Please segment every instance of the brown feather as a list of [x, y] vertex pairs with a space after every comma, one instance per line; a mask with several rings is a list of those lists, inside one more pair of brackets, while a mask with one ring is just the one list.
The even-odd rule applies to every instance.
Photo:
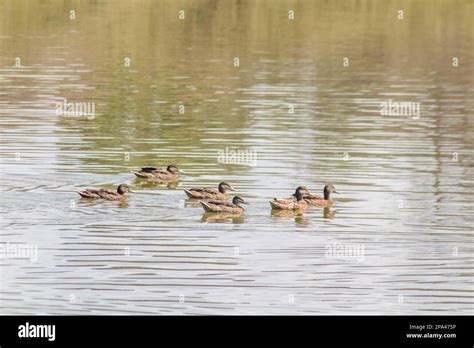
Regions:
[[210, 201], [206, 202], [200, 201], [200, 203], [206, 212], [217, 213], [241, 214], [244, 212], [244, 208], [232, 203], [228, 203], [216, 201]]
[[184, 191], [189, 198], [197, 199], [212, 200], [223, 201], [227, 201], [229, 197], [226, 193], [222, 193], [217, 190], [213, 189], [185, 189]]
[[158, 169], [150, 167], [147, 167], [143, 168], [139, 171], [134, 173], [137, 177], [141, 178], [154, 179], [158, 179], [164, 181], [176, 181], [180, 178], [179, 173], [173, 173], [166, 170]]

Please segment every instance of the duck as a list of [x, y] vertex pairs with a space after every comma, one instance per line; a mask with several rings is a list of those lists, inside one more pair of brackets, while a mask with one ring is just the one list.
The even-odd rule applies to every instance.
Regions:
[[306, 210], [308, 203], [304, 200], [304, 196], [310, 192], [303, 186], [299, 186], [296, 190], [294, 195], [289, 198], [275, 198], [269, 202], [272, 208], [276, 210], [286, 210], [297, 211]]
[[330, 207], [333, 205], [333, 201], [331, 195], [331, 193], [339, 193], [333, 185], [325, 185], [323, 192], [324, 196], [322, 197], [315, 195], [309, 194], [309, 193], [304, 195], [304, 200], [308, 203], [315, 206], [322, 207]]
[[87, 189], [83, 191], [76, 192], [83, 198], [92, 199], [103, 199], [113, 201], [123, 201], [128, 198], [127, 193], [131, 192], [130, 187], [126, 184], [122, 184], [117, 187], [117, 192], [105, 189]]
[[166, 169], [161, 169], [153, 167], [144, 167], [139, 171], [133, 173], [139, 178], [154, 179], [158, 179], [164, 181], [176, 181], [179, 179], [180, 175], [183, 171], [179, 169], [176, 165], [172, 164], [168, 165]]
[[206, 201], [208, 202], [201, 201], [199, 202], [207, 213], [216, 213], [239, 214], [243, 214], [245, 209], [240, 204], [250, 204], [243, 199], [241, 196], [236, 196], [232, 199], [232, 203], [228, 203], [220, 201]]
[[221, 182], [218, 186], [218, 190], [205, 188], [183, 189], [188, 197], [194, 199], [206, 200], [227, 201], [229, 197], [226, 191], [228, 190], [232, 191], [236, 191], [231, 185], [226, 182]]

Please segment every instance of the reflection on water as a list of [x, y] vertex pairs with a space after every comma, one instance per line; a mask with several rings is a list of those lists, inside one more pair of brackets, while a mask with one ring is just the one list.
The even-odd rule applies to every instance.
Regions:
[[239, 215], [226, 213], [204, 213], [201, 220], [202, 222], [219, 223], [227, 223], [240, 224], [244, 223], [244, 217], [243, 215]]
[[111, 201], [99, 199], [88, 199], [82, 198], [76, 204], [76, 202], [72, 200], [70, 205], [73, 210], [77, 207], [75, 206], [94, 209], [102, 209], [105, 207], [109, 207], [113, 206], [123, 208], [128, 208], [129, 204], [128, 200], [120, 201]]
[[296, 222], [295, 223], [304, 225], [309, 223], [308, 219], [303, 216], [307, 212], [301, 211], [297, 211], [277, 210], [273, 210], [271, 211], [271, 215], [272, 217], [283, 218], [292, 219]]
[[334, 219], [336, 216], [335, 212], [330, 210], [330, 208], [326, 207], [324, 208], [323, 209], [324, 218], [329, 219]]
[[161, 189], [159, 188], [166, 189], [175, 189], [179, 186], [179, 181], [174, 181], [168, 182], [155, 179], [143, 179], [138, 178], [134, 179], [133, 184], [134, 189]]
[[[313, 314], [378, 313], [391, 314], [472, 313], [472, 234], [474, 197], [473, 166], [474, 125], [472, 111], [474, 103], [472, 5], [470, 1], [298, 1], [152, 1], [116, 2], [3, 0], [0, 4], [0, 89], [1, 241], [5, 243], [25, 243], [39, 247], [36, 262], [10, 255], [1, 261], [1, 312], [8, 314]], [[205, 216], [198, 202], [187, 200], [183, 187], [215, 187], [220, 181], [229, 181], [250, 204], [242, 218]], [[319, 193], [327, 182], [342, 190], [331, 210], [310, 207], [302, 216], [271, 213], [268, 199], [288, 196], [302, 184]], [[135, 179], [132, 172], [143, 166], [165, 166], [174, 162], [186, 172], [176, 186]], [[133, 185], [128, 202], [82, 202], [74, 192], [86, 188], [115, 188], [120, 182]], [[65, 100], [72, 103], [94, 103], [95, 117], [57, 113], [56, 106]], [[420, 115], [381, 114], [381, 106], [396, 103], [419, 105]], [[363, 249], [363, 259], [346, 247], [338, 257], [325, 252], [328, 244]], [[220, 160], [219, 155], [233, 153], [252, 154], [251, 161]], [[186, 19], [181, 21], [176, 14], [185, 7]], [[406, 12], [403, 21], [396, 18], [400, 7]], [[69, 19], [69, 8], [76, 9], [76, 20]], [[295, 9], [295, 20], [288, 20], [288, 9]]]

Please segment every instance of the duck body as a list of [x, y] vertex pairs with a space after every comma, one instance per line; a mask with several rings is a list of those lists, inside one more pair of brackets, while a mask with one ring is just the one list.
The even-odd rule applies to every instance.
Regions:
[[275, 198], [269, 202], [272, 208], [272, 209], [279, 210], [301, 211], [306, 209], [308, 205], [304, 199], [304, 195], [308, 193], [308, 190], [304, 187], [299, 186], [296, 190], [295, 194], [291, 197], [287, 198]]
[[166, 169], [161, 169], [153, 167], [144, 167], [139, 171], [133, 173], [139, 178], [152, 179], [156, 179], [164, 181], [175, 181], [179, 180], [181, 171], [177, 166], [173, 165], [169, 165]]
[[244, 208], [239, 204], [249, 204], [239, 196], [235, 196], [232, 201], [232, 203], [228, 203], [220, 201], [206, 201], [208, 202], [200, 201], [200, 203], [204, 210], [208, 213], [214, 213], [239, 214], [243, 214]]
[[331, 195], [331, 193], [338, 193], [333, 185], [327, 185], [324, 187], [323, 194], [324, 192], [324, 197], [322, 197], [317, 195], [305, 194], [303, 197], [304, 199], [308, 204], [313, 205], [319, 207], [330, 207], [333, 205], [333, 201]]
[[125, 201], [128, 197], [126, 193], [130, 192], [129, 186], [125, 184], [118, 185], [117, 192], [105, 189], [87, 189], [83, 191], [77, 192], [82, 198], [93, 199], [103, 199], [113, 201]]
[[326, 200], [322, 197], [315, 195], [308, 195], [304, 197], [304, 200], [309, 204], [314, 206], [323, 207], [331, 207], [333, 203], [332, 199], [330, 200]]
[[308, 205], [306, 201], [303, 199], [299, 201], [298, 201], [294, 199], [279, 199], [275, 198], [271, 201], [269, 201], [272, 208], [272, 209], [279, 210], [289, 210], [293, 211], [304, 210], [306, 209]]
[[186, 189], [184, 190], [186, 194], [189, 198], [196, 199], [204, 200], [227, 201], [229, 197], [226, 191], [229, 190], [235, 191], [228, 183], [222, 182], [219, 185], [217, 190], [215, 189], [202, 188]]
[[229, 197], [228, 194], [219, 192], [218, 190], [212, 189], [185, 189], [184, 191], [189, 198], [196, 199], [214, 200], [219, 201], [227, 201]]

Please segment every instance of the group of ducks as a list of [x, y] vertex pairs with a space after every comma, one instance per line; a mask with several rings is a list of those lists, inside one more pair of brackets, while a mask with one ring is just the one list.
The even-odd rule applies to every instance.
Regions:
[[[189, 198], [198, 200], [206, 213], [222, 213], [240, 215], [245, 211], [241, 204], [250, 204], [239, 196], [234, 196], [231, 203], [228, 203], [229, 197], [226, 191], [236, 191], [231, 185], [225, 182], [221, 182], [218, 186], [217, 190], [208, 188], [196, 188], [184, 189], [184, 191]], [[275, 198], [269, 201], [272, 209], [283, 211], [303, 211], [307, 209], [308, 205], [327, 208], [331, 207], [333, 203], [331, 193], [338, 193], [333, 185], [325, 185], [323, 193], [323, 197], [311, 194], [305, 186], [299, 186], [291, 197], [283, 198]], [[139, 179], [148, 179], [164, 183], [175, 182], [179, 180], [180, 176], [183, 172], [175, 165], [170, 165], [165, 169], [161, 169], [153, 167], [145, 167], [134, 173]], [[82, 198], [91, 199], [102, 199], [116, 201], [122, 201], [127, 199], [127, 193], [131, 192], [130, 187], [126, 184], [120, 184], [116, 192], [105, 189], [87, 189], [78, 193]]]

